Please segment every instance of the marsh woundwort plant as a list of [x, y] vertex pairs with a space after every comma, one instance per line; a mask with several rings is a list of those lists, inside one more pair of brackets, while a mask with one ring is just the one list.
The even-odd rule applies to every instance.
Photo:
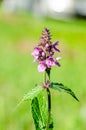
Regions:
[[[60, 82], [60, 84], [56, 82], [57, 83], [51, 82], [50, 78], [50, 74], [52, 67], [56, 65], [56, 66], [60, 67], [60, 63], [58, 61], [62, 58], [60, 57], [56, 57], [55, 59], [54, 55], [56, 51], [57, 52], [59, 53], [60, 51], [57, 47], [59, 43], [59, 41], [57, 41], [54, 43], [52, 43], [51, 38], [50, 32], [49, 29], [45, 28], [42, 32], [42, 34], [40, 38], [40, 41], [38, 45], [34, 47], [34, 52], [33, 50], [32, 55], [34, 58], [34, 62], [38, 62], [38, 71], [44, 73], [44, 79], [43, 84], [39, 87], [42, 87], [42, 89], [46, 89], [47, 95], [47, 107], [48, 111], [46, 123], [47, 124], [43, 124], [46, 126], [39, 125], [41, 124], [39, 123], [43, 121], [39, 119], [39, 120], [37, 118], [34, 114], [37, 115], [37, 112], [34, 112], [34, 109], [37, 107], [33, 104], [37, 105], [39, 104], [35, 104], [37, 99], [37, 97], [33, 98], [32, 101], [32, 112], [34, 120], [35, 126], [36, 126], [36, 130], [49, 130], [53, 129], [53, 123], [52, 121], [52, 126], [50, 121], [51, 119], [51, 97], [50, 88], [53, 88], [59, 90], [63, 90], [68, 93], [72, 95], [76, 100], [78, 100], [73, 91], [70, 89], [66, 87], [62, 84]], [[41, 119], [42, 119], [41, 115], [42, 117], [43, 115], [42, 116], [40, 111], [40, 115]], [[37, 120], [38, 120], [38, 121], [38, 122], [35, 121]], [[37, 122], [38, 124], [36, 124]], [[42, 124], [44, 123], [40, 123]], [[40, 102], [39, 103], [40, 105]]]
[[[56, 52], [54, 51], [59, 52], [61, 51], [57, 48], [55, 47], [57, 46], [59, 42], [58, 41], [52, 44], [50, 33], [49, 29], [45, 28], [42, 33], [39, 44], [35, 47], [34, 46], [34, 51], [32, 52], [32, 56], [34, 56], [34, 62], [38, 62], [38, 70], [39, 72], [43, 72], [44, 74], [44, 83], [42, 84], [42, 88], [45, 88], [47, 93], [48, 99], [48, 117], [47, 121], [46, 130], [50, 129], [49, 128], [50, 119], [51, 109], [51, 99], [50, 88], [51, 84], [50, 79], [50, 72], [52, 67], [56, 65], [56, 66], [60, 66], [59, 62], [57, 61], [61, 59], [61, 57], [54, 58], [54, 53]], [[48, 80], [46, 75], [46, 74], [48, 75]]]
[[[53, 120], [51, 116], [51, 104], [52, 106], [51, 99], [51, 94], [50, 89], [53, 89], [63, 91], [69, 94], [73, 97], [78, 101], [79, 101], [72, 90], [68, 88], [61, 83], [56, 82], [52, 82], [50, 78], [51, 72], [51, 70], [53, 66], [57, 66], [60, 67], [59, 59], [60, 61], [61, 57], [55, 57], [55, 53], [59, 53], [61, 51], [56, 47], [59, 45], [59, 41], [57, 41], [54, 43], [52, 43], [51, 39], [51, 35], [49, 29], [45, 28], [44, 29], [42, 32], [42, 36], [41, 34], [40, 40], [38, 45], [34, 47], [34, 50], [31, 55], [34, 57], [34, 61], [32, 62], [38, 62], [38, 72], [40, 72], [44, 74], [43, 83], [40, 85], [36, 85], [31, 91], [26, 94], [18, 105], [18, 106], [25, 100], [31, 99], [32, 116], [33, 116], [35, 126], [36, 130], [53, 130]], [[44, 89], [47, 95], [46, 100], [43, 101], [41, 97], [39, 101], [39, 95], [41, 95]], [[46, 105], [45, 101], [48, 103]]]

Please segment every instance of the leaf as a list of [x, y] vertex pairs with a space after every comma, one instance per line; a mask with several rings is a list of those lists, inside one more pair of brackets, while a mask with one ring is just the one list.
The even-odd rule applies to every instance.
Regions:
[[39, 85], [36, 86], [36, 87], [26, 94], [25, 95], [23, 98], [24, 101], [30, 99], [31, 99], [36, 96], [38, 95], [36, 94], [39, 94], [42, 89], [43, 88]]
[[[46, 93], [43, 93], [47, 91], [41, 91], [43, 92], [38, 95], [39, 97], [38, 96], [39, 102], [39, 104], [41, 112], [43, 122], [44, 126], [47, 126], [48, 118], [48, 104], [46, 103], [48, 103], [46, 99], [47, 97], [46, 96], [48, 95], [45, 96]], [[47, 130], [53, 130], [53, 123], [52, 114], [50, 112], [50, 118], [49, 129]], [[45, 130], [46, 130], [46, 129], [45, 128]]]
[[77, 97], [76, 97], [74, 92], [69, 88], [65, 87], [63, 84], [59, 83], [54, 83], [52, 82], [50, 86], [50, 88], [57, 89], [55, 90], [63, 91], [69, 94], [78, 101], [79, 101]]
[[[45, 96], [45, 92], [44, 94], [45, 91], [42, 91], [38, 96], [33, 98], [32, 101], [31, 105], [32, 109], [32, 115], [33, 117], [36, 130], [46, 130], [47, 121], [48, 117], [48, 110], [47, 101]], [[49, 128], [48, 130], [53, 130], [53, 122], [52, 117], [50, 117], [50, 121]]]
[[35, 85], [37, 86], [26, 94], [24, 96], [14, 109], [13, 111], [14, 111], [25, 101], [31, 99], [36, 96], [42, 91], [42, 87], [38, 85]]
[[32, 108], [32, 115], [33, 117], [36, 130], [45, 130], [45, 126], [43, 124], [42, 118], [39, 106], [39, 103], [37, 97], [34, 97], [32, 100], [31, 106]]

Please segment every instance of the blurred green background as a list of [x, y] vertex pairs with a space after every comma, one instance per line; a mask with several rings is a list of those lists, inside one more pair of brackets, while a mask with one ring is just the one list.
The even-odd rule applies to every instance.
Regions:
[[86, 20], [77, 19], [69, 20], [70, 21], [55, 20], [48, 18], [41, 19], [39, 18], [33, 17], [33, 15], [25, 13], [21, 13], [11, 14], [0, 13], [0, 130], [35, 130], [33, 121], [31, 113], [31, 109], [30, 105], [31, 101], [25, 101], [14, 113], [13, 111], [16, 106], [22, 98], [24, 94], [31, 90], [35, 85], [37, 83], [41, 84], [43, 79], [42, 74], [37, 71], [37, 63], [33, 64], [33, 58], [30, 53], [33, 51], [33, 47], [39, 43], [39, 39], [42, 31], [45, 26], [50, 29], [52, 36], [52, 41], [60, 40], [59, 48], [61, 51], [60, 55], [62, 56], [61, 64], [61, 68], [55, 67], [52, 69], [51, 80], [54, 81], [61, 82], [73, 90], [78, 98], [79, 98], [80, 102], [75, 101], [70, 95], [64, 93], [60, 93], [53, 90], [52, 92], [52, 110], [54, 122], [54, 130], [86, 130]]

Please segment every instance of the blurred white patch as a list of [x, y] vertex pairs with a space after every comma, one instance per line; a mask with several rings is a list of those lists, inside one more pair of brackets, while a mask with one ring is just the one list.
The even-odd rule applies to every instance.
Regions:
[[63, 12], [66, 10], [72, 5], [72, 0], [48, 0], [49, 5], [52, 10], [56, 12], [60, 12], [58, 13]]

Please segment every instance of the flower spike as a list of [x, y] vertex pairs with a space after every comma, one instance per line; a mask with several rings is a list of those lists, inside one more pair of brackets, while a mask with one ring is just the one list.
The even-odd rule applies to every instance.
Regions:
[[53, 44], [52, 45], [51, 38], [51, 37], [49, 29], [45, 28], [42, 32], [41, 38], [40, 39], [40, 43], [35, 47], [33, 53], [32, 51], [32, 56], [34, 56], [34, 61], [37, 61], [38, 63], [38, 70], [39, 72], [43, 72], [47, 70], [47, 69], [51, 69], [51, 67], [56, 65], [59, 66], [60, 66], [59, 62], [57, 61], [62, 58], [59, 57], [55, 58], [53, 57], [55, 53], [56, 52], [54, 51], [59, 52], [61, 51], [57, 48], [55, 47], [57, 46], [59, 42], [58, 41]]

